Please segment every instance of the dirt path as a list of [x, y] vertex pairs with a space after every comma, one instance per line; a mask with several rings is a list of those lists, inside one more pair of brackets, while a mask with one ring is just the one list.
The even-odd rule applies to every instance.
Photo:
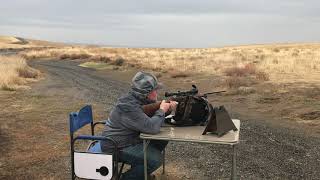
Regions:
[[[130, 78], [122, 78], [123, 73], [115, 72], [103, 73], [77, 66], [80, 62], [72, 61], [32, 61], [31, 65], [46, 73], [46, 79], [32, 85], [33, 89], [28, 91], [8, 92], [1, 92], [0, 97], [2, 101], [0, 105], [2, 109], [0, 118], [1, 126], [0, 132], [1, 144], [0, 178], [8, 179], [10, 177], [14, 179], [69, 179], [69, 151], [67, 113], [76, 110], [86, 103], [94, 104], [95, 119], [106, 118], [106, 114], [111, 108], [117, 98], [128, 89], [130, 83], [118, 81]], [[310, 136], [300, 131], [270, 125], [254, 118], [248, 119], [245, 113], [238, 113], [234, 112], [233, 117], [243, 119], [241, 126], [241, 142], [238, 148], [238, 174], [241, 179], [320, 179], [320, 140], [314, 136]], [[231, 156], [231, 147], [219, 145], [201, 145], [193, 143], [169, 143], [167, 150], [167, 171], [170, 177], [178, 177], [182, 179], [226, 179], [230, 178]]]
[[[119, 95], [126, 92], [125, 91], [130, 84], [117, 81], [107, 76], [102, 77], [96, 74], [94, 70], [77, 66], [80, 62], [70, 61], [31, 61], [31, 65], [37, 68], [47, 72], [51, 78], [55, 78], [55, 81], [60, 81], [60, 86], [56, 87], [59, 88], [62, 86], [66, 86], [72, 88], [76, 88], [75, 94], [79, 93], [80, 98], [85, 99], [89, 102], [97, 102], [102, 104], [107, 105], [107, 110], [109, 110], [109, 106], [113, 105]], [[43, 86], [44, 90], [49, 87]]]

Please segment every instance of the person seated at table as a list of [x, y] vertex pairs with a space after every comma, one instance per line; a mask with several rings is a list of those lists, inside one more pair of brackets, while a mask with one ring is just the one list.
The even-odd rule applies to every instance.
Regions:
[[[104, 128], [102, 135], [106, 137], [112, 138], [118, 143], [119, 153], [119, 160], [131, 165], [131, 169], [126, 172], [122, 175], [122, 179], [126, 180], [129, 179], [144, 179], [144, 163], [143, 142], [139, 137], [140, 133], [156, 134], [160, 132], [160, 128], [165, 119], [165, 113], [176, 107], [177, 102], [173, 101], [167, 102], [163, 100], [161, 103], [159, 108], [152, 117], [147, 116], [143, 111], [142, 106], [148, 104], [153, 103], [157, 101], [158, 89], [162, 88], [162, 85], [153, 74], [144, 72], [138, 72], [133, 78], [131, 88], [127, 94], [119, 98], [115, 106], [111, 112]], [[168, 141], [160, 141], [152, 140], [148, 146], [147, 151], [147, 171], [149, 179], [153, 179], [156, 177], [152, 173], [162, 165], [162, 152], [168, 143]], [[109, 142], [102, 142], [101, 147], [104, 152], [108, 152], [112, 151], [112, 144]]]

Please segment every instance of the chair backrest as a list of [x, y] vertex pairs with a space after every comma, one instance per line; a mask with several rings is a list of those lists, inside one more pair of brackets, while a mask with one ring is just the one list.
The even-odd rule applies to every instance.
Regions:
[[[92, 140], [99, 139], [103, 138], [99, 136], [94, 136], [94, 125], [93, 120], [92, 105], [86, 105], [77, 112], [73, 112], [69, 114], [69, 121], [70, 139], [71, 145], [70, 149], [71, 155], [71, 168], [72, 180], [74, 180], [76, 177], [88, 179], [96, 179], [107, 180], [114, 179], [113, 177], [118, 180], [118, 158], [117, 153], [109, 154], [104, 154], [101, 149], [100, 145], [100, 141], [94, 141], [94, 144], [86, 151], [75, 151], [74, 145], [77, 140]], [[92, 135], [77, 135], [74, 139], [74, 133], [87, 124], [91, 124], [91, 131]]]
[[87, 105], [82, 108], [81, 108], [79, 112], [74, 112], [70, 113], [69, 117], [70, 133], [71, 134], [72, 134], [77, 131], [77, 130], [90, 123], [93, 123], [92, 109], [91, 105]]

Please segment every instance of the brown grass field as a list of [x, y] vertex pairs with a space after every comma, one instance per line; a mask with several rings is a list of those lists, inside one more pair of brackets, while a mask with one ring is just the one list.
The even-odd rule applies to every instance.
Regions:
[[223, 75], [237, 77], [244, 77], [251, 76], [258, 80], [269, 80], [276, 83], [298, 81], [318, 81], [320, 69], [320, 44], [284, 44], [282, 45], [265, 45], [245, 46], [218, 48], [196, 49], [183, 49], [125, 48], [104, 48], [82, 47], [73, 47], [55, 48], [39, 50], [33, 50], [21, 52], [21, 55], [27, 59], [44, 58], [77, 59], [87, 59], [90, 61], [95, 61], [109, 63], [119, 63], [164, 73], [169, 72], [184, 74], [186, 76], [194, 74]]

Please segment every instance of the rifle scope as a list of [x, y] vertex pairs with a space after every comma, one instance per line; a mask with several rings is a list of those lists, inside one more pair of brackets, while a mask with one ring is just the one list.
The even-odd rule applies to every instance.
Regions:
[[165, 97], [178, 96], [190, 96], [190, 95], [192, 96], [197, 94], [198, 92], [198, 90], [196, 86], [194, 85], [192, 85], [192, 89], [188, 91], [180, 91], [171, 93], [169, 92], [165, 92]]

